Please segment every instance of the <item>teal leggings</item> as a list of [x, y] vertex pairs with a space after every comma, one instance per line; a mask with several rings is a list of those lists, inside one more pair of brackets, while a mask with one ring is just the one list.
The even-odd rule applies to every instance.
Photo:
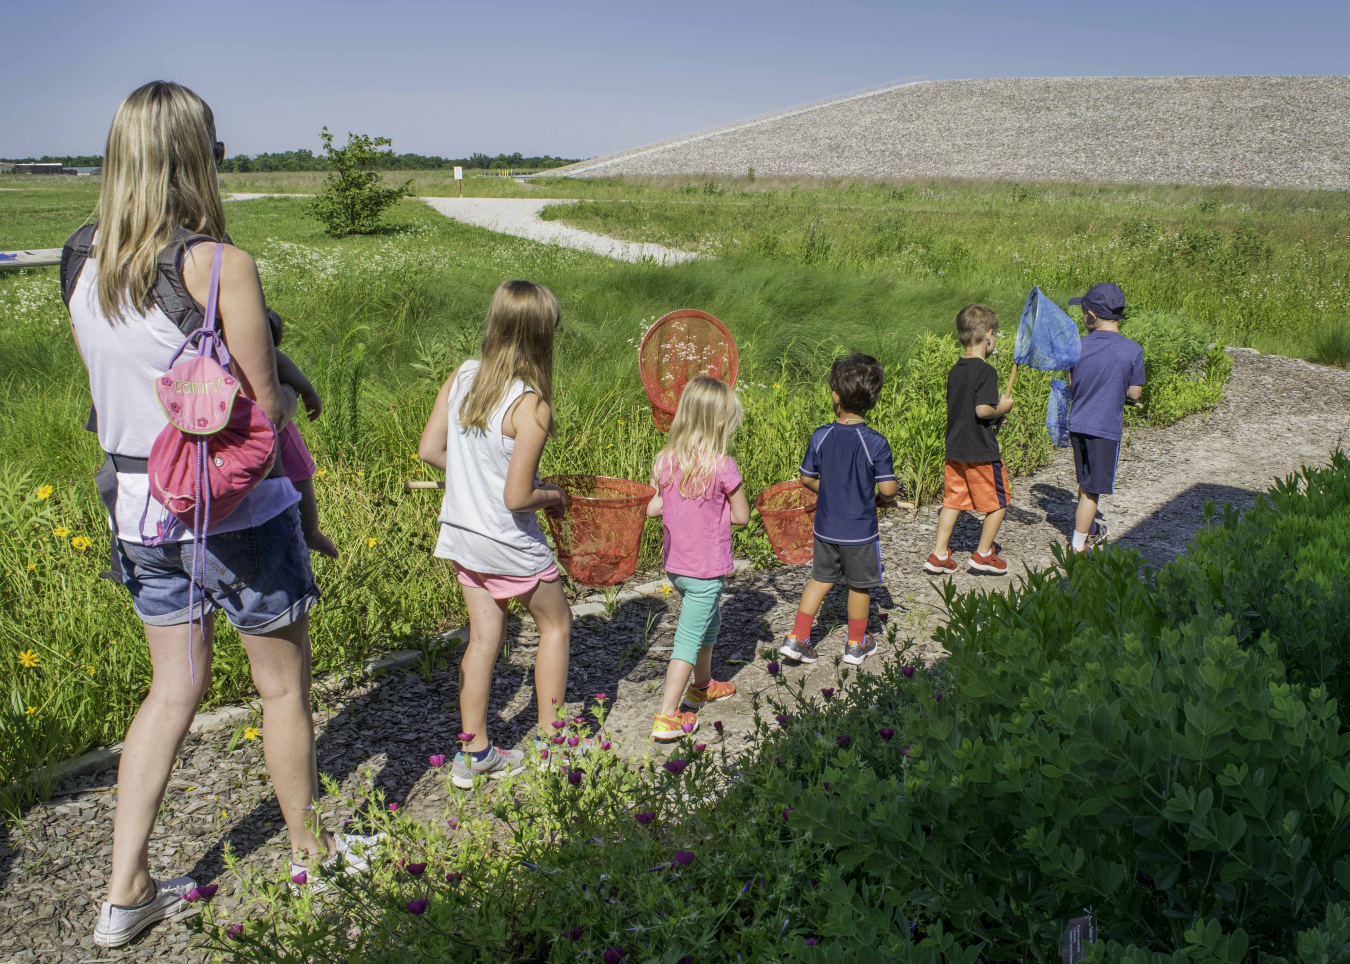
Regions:
[[696, 664], [699, 649], [714, 646], [720, 629], [721, 618], [719, 601], [725, 582], [725, 577], [702, 579], [681, 575], [669, 574], [670, 581], [682, 599], [682, 607], [674, 639], [672, 658]]

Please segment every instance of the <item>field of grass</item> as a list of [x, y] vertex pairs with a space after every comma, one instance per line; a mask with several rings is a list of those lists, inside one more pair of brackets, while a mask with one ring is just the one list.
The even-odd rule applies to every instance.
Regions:
[[[959, 306], [974, 299], [990, 302], [1013, 327], [1026, 290], [955, 279], [938, 272], [916, 278], [840, 261], [803, 264], [750, 252], [669, 267], [628, 264], [511, 238], [452, 222], [413, 200], [400, 203], [377, 236], [330, 240], [306, 214], [308, 200], [282, 198], [230, 203], [226, 208], [232, 238], [257, 258], [270, 303], [287, 319], [286, 348], [326, 395], [324, 419], [302, 426], [321, 468], [316, 483], [325, 528], [343, 550], [340, 560], [315, 563], [324, 598], [313, 619], [316, 668], [341, 671], [374, 652], [420, 642], [463, 617], [462, 598], [445, 565], [431, 558], [437, 501], [426, 494], [402, 495], [403, 479], [431, 475], [412, 455], [436, 390], [453, 366], [474, 352], [491, 292], [504, 278], [527, 277], [552, 287], [564, 307], [557, 362], [559, 437], [546, 448], [543, 470], [645, 478], [663, 437], [653, 428], [636, 369], [635, 345], [649, 322], [674, 307], [702, 307], [726, 321], [742, 346], [742, 395], [748, 416], [735, 451], [750, 494], [793, 475], [810, 429], [831, 417], [820, 378], [834, 356], [845, 349], [872, 352], [888, 366], [887, 391], [871, 422], [891, 439], [907, 496], [927, 499], [941, 480], [945, 372], [960, 350], [946, 333]], [[105, 564], [106, 524], [89, 477], [101, 460], [95, 438], [81, 428], [88, 405], [87, 380], [70, 337], [54, 268], [0, 274], [0, 531], [0, 666], [14, 667], [0, 707], [0, 788], [45, 762], [120, 736], [148, 685], [149, 669], [139, 625], [121, 589], [96, 577]], [[1133, 323], [1148, 353], [1150, 418], [1163, 422], [1217, 401], [1227, 371], [1222, 353], [1207, 349], [1204, 328], [1182, 316], [1154, 314]], [[0, 193], [0, 248], [57, 246], [94, 209], [96, 181], [9, 179], [26, 190]], [[1049, 376], [1028, 372], [1016, 382], [1020, 403], [1000, 439], [1014, 472], [1041, 465], [1051, 452], [1042, 424]], [[241, 649], [221, 632], [211, 700], [236, 701], [252, 690]], [[754, 523], [737, 534], [737, 551], [764, 565], [772, 562], [762, 530]], [[659, 563], [659, 526], [652, 522], [644, 534], [642, 565]], [[635, 197], [665, 188], [622, 184], [597, 188]], [[38, 666], [20, 667], [19, 653], [34, 653]], [[996, 359], [1006, 374], [1011, 351]]]
[[552, 208], [545, 215], [588, 230], [722, 256], [746, 254], [789, 265], [850, 267], [909, 284], [939, 282], [1018, 298], [1034, 283], [1061, 302], [1103, 279], [1119, 283], [1133, 308], [1184, 313], [1227, 342], [1334, 364], [1350, 362], [1350, 200], [1348, 193], [1167, 186], [1137, 187], [1062, 184], [822, 182], [650, 179], [610, 190], [624, 198]]

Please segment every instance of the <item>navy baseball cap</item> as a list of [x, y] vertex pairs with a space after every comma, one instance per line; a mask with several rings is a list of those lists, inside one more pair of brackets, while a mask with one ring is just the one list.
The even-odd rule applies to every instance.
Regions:
[[1085, 311], [1089, 311], [1101, 320], [1121, 320], [1125, 310], [1125, 298], [1120, 288], [1112, 283], [1106, 282], [1094, 285], [1083, 296], [1069, 299], [1070, 304], [1081, 305]]

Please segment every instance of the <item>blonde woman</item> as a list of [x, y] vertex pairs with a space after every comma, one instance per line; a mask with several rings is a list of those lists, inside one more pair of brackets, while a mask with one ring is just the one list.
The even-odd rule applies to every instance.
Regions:
[[655, 460], [651, 479], [658, 492], [647, 507], [647, 516], [663, 518], [664, 565], [671, 582], [683, 601], [666, 678], [662, 708], [654, 717], [652, 738], [659, 741], [674, 741], [698, 729], [697, 713], [680, 710], [682, 705], [697, 710], [710, 703], [730, 698], [736, 691], [734, 684], [713, 680], [711, 670], [712, 649], [720, 628], [720, 598], [726, 577], [733, 569], [731, 526], [749, 522], [750, 510], [737, 466], [726, 450], [743, 417], [741, 405], [732, 388], [717, 379], [701, 376], [689, 381], [682, 393], [667, 442]]
[[558, 302], [547, 288], [522, 279], [501, 283], [488, 309], [480, 357], [463, 362], [448, 378], [438, 394], [419, 446], [421, 460], [447, 473], [435, 556], [451, 561], [463, 590], [470, 623], [470, 638], [461, 662], [460, 708], [462, 729], [469, 737], [455, 757], [450, 779], [458, 788], [471, 789], [477, 776], [496, 780], [523, 769], [523, 751], [494, 747], [487, 734], [487, 712], [494, 666], [505, 636], [507, 608], [517, 598], [535, 620], [540, 636], [534, 671], [540, 728], [558, 719], [565, 703], [572, 617], [553, 555], [540, 528], [536, 510], [561, 511], [567, 496], [558, 486], [541, 484], [537, 474], [544, 447], [554, 428], [551, 411], [554, 338], [560, 315]]
[[[302, 534], [297, 490], [284, 476], [264, 480], [205, 537], [206, 575], [190, 599], [190, 531], [152, 547], [146, 543], [164, 509], [149, 501], [146, 460], [166, 420], [152, 387], [182, 344], [184, 333], [157, 302], [154, 290], [166, 272], [181, 280], [183, 306], [202, 314], [216, 248], [226, 236], [215, 165], [221, 155], [211, 111], [192, 91], [173, 83], [152, 82], [131, 93], [117, 109], [107, 140], [96, 231], [78, 246], [84, 259], [68, 298], [72, 330], [89, 376], [100, 444], [107, 456], [100, 479], [123, 583], [144, 626], [153, 672], [150, 690], [125, 736], [119, 771], [110, 880], [93, 936], [99, 946], [118, 947], [175, 910], [196, 882], [186, 876], [160, 881], [149, 874], [148, 843], [176, 757], [211, 678], [213, 621], [194, 640], [195, 680], [189, 668], [189, 619], [221, 608], [239, 632], [263, 706], [264, 755], [290, 839], [293, 872], [364, 868], [358, 851], [373, 841], [323, 831], [312, 809], [320, 796], [310, 704], [311, 662], [307, 612], [319, 599]], [[225, 243], [217, 320], [246, 390], [280, 430], [296, 413], [296, 391], [280, 382], [257, 269], [249, 255]], [[176, 244], [184, 251], [181, 262], [161, 263], [161, 254]]]

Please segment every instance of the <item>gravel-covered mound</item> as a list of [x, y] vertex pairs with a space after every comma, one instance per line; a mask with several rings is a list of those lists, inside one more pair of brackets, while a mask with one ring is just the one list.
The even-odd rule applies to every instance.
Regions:
[[752, 166], [759, 175], [850, 177], [947, 177], [1091, 181], [1189, 183], [1350, 190], [1350, 77], [1280, 77], [1045, 78], [921, 82], [766, 117], [594, 159], [554, 172], [573, 176], [743, 174]]

